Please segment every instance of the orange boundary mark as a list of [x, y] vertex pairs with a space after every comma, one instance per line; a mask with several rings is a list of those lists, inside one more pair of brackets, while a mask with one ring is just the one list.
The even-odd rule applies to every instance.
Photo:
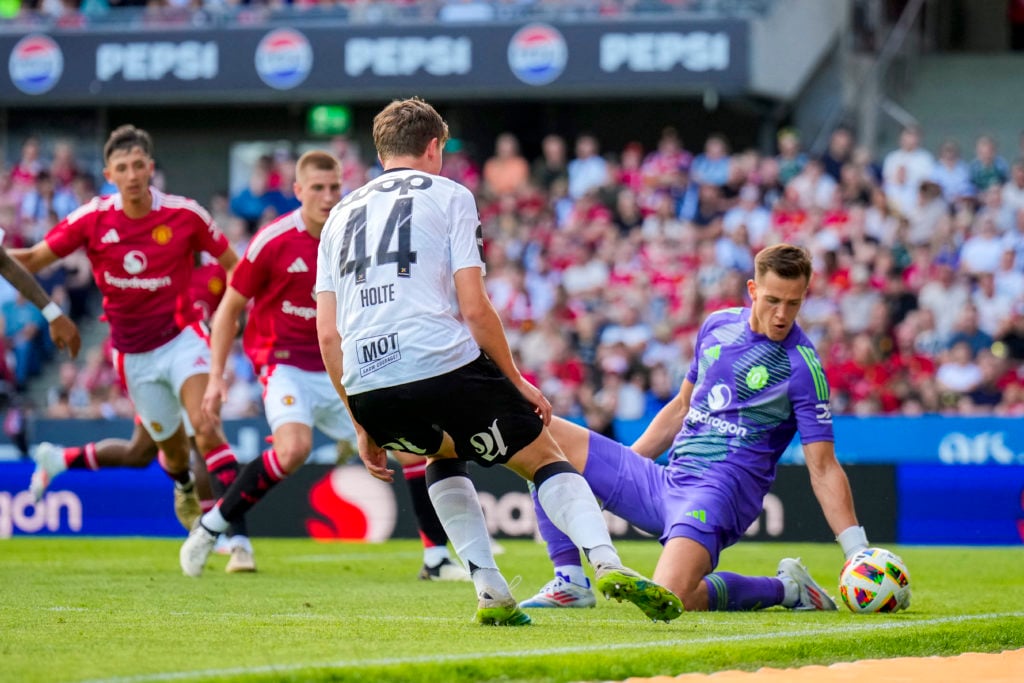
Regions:
[[726, 671], [709, 674], [686, 674], [674, 677], [629, 678], [625, 683], [862, 683], [869, 680], [873, 683], [896, 682], [960, 683], [964, 682], [1001, 683], [1021, 683], [1024, 679], [1024, 649], [991, 654], [967, 653], [952, 657], [911, 657], [867, 660], [787, 669], [763, 668], [755, 672], [737, 671]]

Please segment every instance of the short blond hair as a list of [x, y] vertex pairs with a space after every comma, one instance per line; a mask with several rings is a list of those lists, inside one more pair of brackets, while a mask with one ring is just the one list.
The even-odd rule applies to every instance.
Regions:
[[373, 138], [378, 155], [382, 161], [395, 157], [406, 156], [418, 157], [424, 154], [428, 145], [432, 139], [437, 138], [441, 149], [448, 140], [449, 130], [445, 121], [431, 105], [417, 97], [393, 101], [375, 116], [373, 124]]
[[310, 150], [301, 155], [296, 164], [296, 178], [301, 177], [307, 169], [327, 171], [336, 171], [340, 174], [342, 170], [341, 163], [336, 157], [329, 153], [321, 150]]

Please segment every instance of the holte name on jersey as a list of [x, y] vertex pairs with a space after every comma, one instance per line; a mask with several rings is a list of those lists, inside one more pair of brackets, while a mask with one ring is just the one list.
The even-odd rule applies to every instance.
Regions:
[[361, 307], [365, 308], [371, 306], [395, 301], [394, 284], [386, 284], [384, 285], [366, 287], [360, 290], [360, 299]]

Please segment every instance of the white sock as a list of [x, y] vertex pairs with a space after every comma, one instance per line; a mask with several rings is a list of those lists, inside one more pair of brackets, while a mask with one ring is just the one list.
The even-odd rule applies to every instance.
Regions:
[[203, 515], [200, 521], [203, 526], [216, 534], [226, 531], [229, 524], [221, 514], [219, 505], [215, 505], [211, 510]]
[[429, 567], [435, 567], [446, 559], [450, 560], [450, 556], [446, 546], [433, 546], [429, 547], [425, 547], [423, 555], [425, 565]]
[[582, 567], [578, 565], [560, 565], [555, 567], [555, 575], [563, 575], [563, 578], [574, 584], [585, 587], [589, 587], [590, 583], [588, 578]]
[[781, 606], [789, 608], [795, 606], [799, 598], [799, 586], [795, 581], [787, 577], [779, 577], [779, 579], [782, 583], [784, 588], [784, 597]]
[[560, 472], [545, 480], [537, 489], [538, 499], [553, 524], [564, 533], [579, 547], [584, 549], [592, 565], [605, 564], [621, 565], [621, 561], [612, 543], [604, 518], [591, 490], [582, 476], [577, 473]]
[[491, 549], [490, 538], [476, 491], [469, 478], [462, 476], [450, 476], [435, 482], [428, 487], [428, 492], [438, 517], [456, 552], [471, 574], [478, 593], [486, 592], [493, 597], [504, 597], [510, 593], [507, 583], [498, 570]]
[[251, 541], [247, 536], [239, 535], [231, 536], [228, 542], [229, 548], [233, 549], [237, 547], [240, 547], [251, 553], [253, 552]]

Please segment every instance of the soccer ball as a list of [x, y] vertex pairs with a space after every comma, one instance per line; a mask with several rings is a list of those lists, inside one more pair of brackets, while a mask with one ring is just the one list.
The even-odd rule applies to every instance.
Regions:
[[895, 612], [909, 607], [911, 594], [910, 576], [905, 564], [900, 557], [883, 548], [868, 548], [859, 552], [845, 563], [841, 572], [839, 589], [842, 601], [854, 613]]

